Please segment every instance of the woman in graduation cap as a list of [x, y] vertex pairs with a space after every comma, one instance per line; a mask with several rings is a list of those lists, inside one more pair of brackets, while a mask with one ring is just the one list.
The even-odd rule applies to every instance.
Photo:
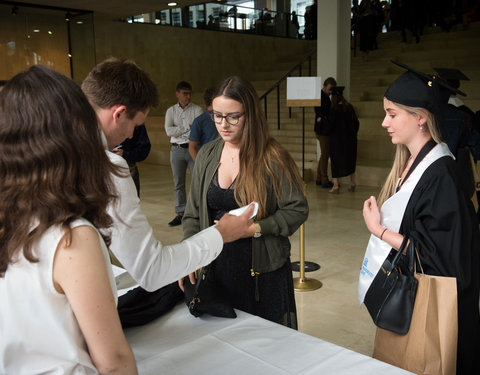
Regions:
[[373, 196], [365, 201], [363, 211], [366, 226], [372, 234], [367, 249], [359, 281], [359, 299], [361, 304], [372, 280], [392, 248], [398, 250], [405, 235], [415, 241], [424, 272], [431, 275], [456, 277], [458, 297], [458, 329], [457, 374], [479, 374], [479, 239], [478, 224], [471, 203], [458, 182], [456, 163], [447, 146], [441, 142], [434, 115], [439, 105], [438, 80], [404, 66], [408, 70], [387, 89], [384, 99], [385, 116], [382, 126], [388, 133], [393, 143], [397, 145], [396, 154], [392, 169], [377, 199]]

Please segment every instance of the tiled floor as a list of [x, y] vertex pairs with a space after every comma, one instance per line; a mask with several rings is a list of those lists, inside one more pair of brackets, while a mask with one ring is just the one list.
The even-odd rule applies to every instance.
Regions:
[[[306, 273], [306, 277], [316, 279], [323, 283], [323, 287], [314, 291], [304, 292], [296, 292], [297, 311], [300, 331], [367, 355], [372, 355], [375, 328], [365, 308], [360, 308], [357, 299], [357, 278], [369, 235], [362, 218], [362, 207], [365, 199], [378, 193], [377, 188], [358, 186], [354, 193], [349, 192], [343, 186], [339, 195], [329, 194], [327, 189], [323, 189], [310, 182], [307, 186], [310, 214], [305, 226], [305, 238], [306, 260], [320, 264], [321, 268], [317, 271]], [[174, 216], [174, 208], [173, 185], [170, 167], [141, 163], [140, 166], [142, 207], [154, 229], [156, 237], [165, 244], [179, 242], [182, 238], [181, 227], [170, 228], [167, 224]], [[299, 261], [299, 231], [291, 237], [292, 247], [292, 261]], [[294, 272], [294, 277], [299, 277], [299, 272]]]

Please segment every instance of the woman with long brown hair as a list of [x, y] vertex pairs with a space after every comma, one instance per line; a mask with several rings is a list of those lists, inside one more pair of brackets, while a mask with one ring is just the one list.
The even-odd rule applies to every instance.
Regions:
[[223, 81], [217, 87], [213, 102], [212, 117], [215, 121], [220, 138], [202, 147], [197, 157], [191, 184], [191, 188], [183, 221], [184, 237], [189, 237], [212, 224], [223, 216], [226, 212], [254, 201], [259, 203], [258, 215], [246, 238], [225, 245], [220, 255], [210, 266], [208, 274], [220, 288], [226, 298], [230, 300], [234, 307], [264, 318], [297, 329], [296, 311], [290, 257], [290, 243], [288, 239], [308, 217], [308, 206], [302, 181], [294, 161], [285, 149], [269, 135], [268, 125], [255, 90], [249, 82], [233, 75]]
[[25, 373], [104, 373], [137, 374], [133, 354], [123, 333], [116, 309], [116, 288], [105, 244], [110, 242], [107, 229], [113, 223], [106, 211], [107, 204], [115, 197], [110, 175], [119, 173], [106, 156], [95, 113], [80, 89], [72, 80], [46, 67], [35, 66], [9, 80], [0, 93], [0, 226], [0, 350], [0, 373], [16, 374]]

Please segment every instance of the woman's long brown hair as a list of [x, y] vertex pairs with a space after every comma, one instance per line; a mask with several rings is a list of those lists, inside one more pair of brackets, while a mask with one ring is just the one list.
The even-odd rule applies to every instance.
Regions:
[[257, 93], [249, 82], [237, 76], [232, 76], [221, 82], [217, 88], [214, 97], [223, 96], [239, 102], [243, 105], [245, 113], [244, 122], [239, 158], [239, 172], [235, 185], [235, 197], [239, 205], [244, 205], [256, 200], [259, 204], [258, 219], [266, 216], [267, 187], [270, 180], [273, 187], [277, 200], [281, 198], [284, 175], [288, 178], [291, 193], [294, 187], [304, 193], [304, 186], [296, 165], [289, 153], [274, 139], [270, 136], [267, 121], [261, 107]]
[[[13, 77], [0, 92], [0, 276], [2, 278], [20, 250], [30, 262], [38, 261], [32, 247], [51, 225], [61, 225], [66, 231], [68, 245], [71, 240], [71, 223], [78, 218], [82, 217], [88, 220], [100, 230], [107, 228], [113, 223], [106, 211], [107, 204], [114, 198], [115, 192], [111, 178], [112, 173], [118, 174], [117, 168], [109, 161], [103, 145], [96, 115], [82, 91], [72, 80], [46, 67], [36, 66]], [[110, 238], [103, 232], [107, 245]]]

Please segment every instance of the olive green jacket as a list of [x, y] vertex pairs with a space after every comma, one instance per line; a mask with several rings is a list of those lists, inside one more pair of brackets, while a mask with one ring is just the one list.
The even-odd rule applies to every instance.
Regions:
[[[288, 237], [293, 234], [308, 217], [308, 203], [302, 191], [298, 190], [294, 184], [291, 190], [288, 178], [284, 177], [281, 200], [277, 201], [272, 184], [267, 187], [266, 217], [257, 221], [261, 228], [262, 237], [252, 239], [252, 276], [259, 273], [270, 272], [278, 269], [284, 265], [285, 261], [289, 258], [291, 246]], [[197, 156], [191, 182], [190, 192], [183, 218], [183, 224], [184, 238], [187, 238], [210, 226], [211, 222], [207, 206], [207, 194], [208, 188], [219, 165], [220, 158], [224, 143], [223, 139], [219, 138], [201, 147]], [[255, 164], [252, 160], [252, 168]]]

